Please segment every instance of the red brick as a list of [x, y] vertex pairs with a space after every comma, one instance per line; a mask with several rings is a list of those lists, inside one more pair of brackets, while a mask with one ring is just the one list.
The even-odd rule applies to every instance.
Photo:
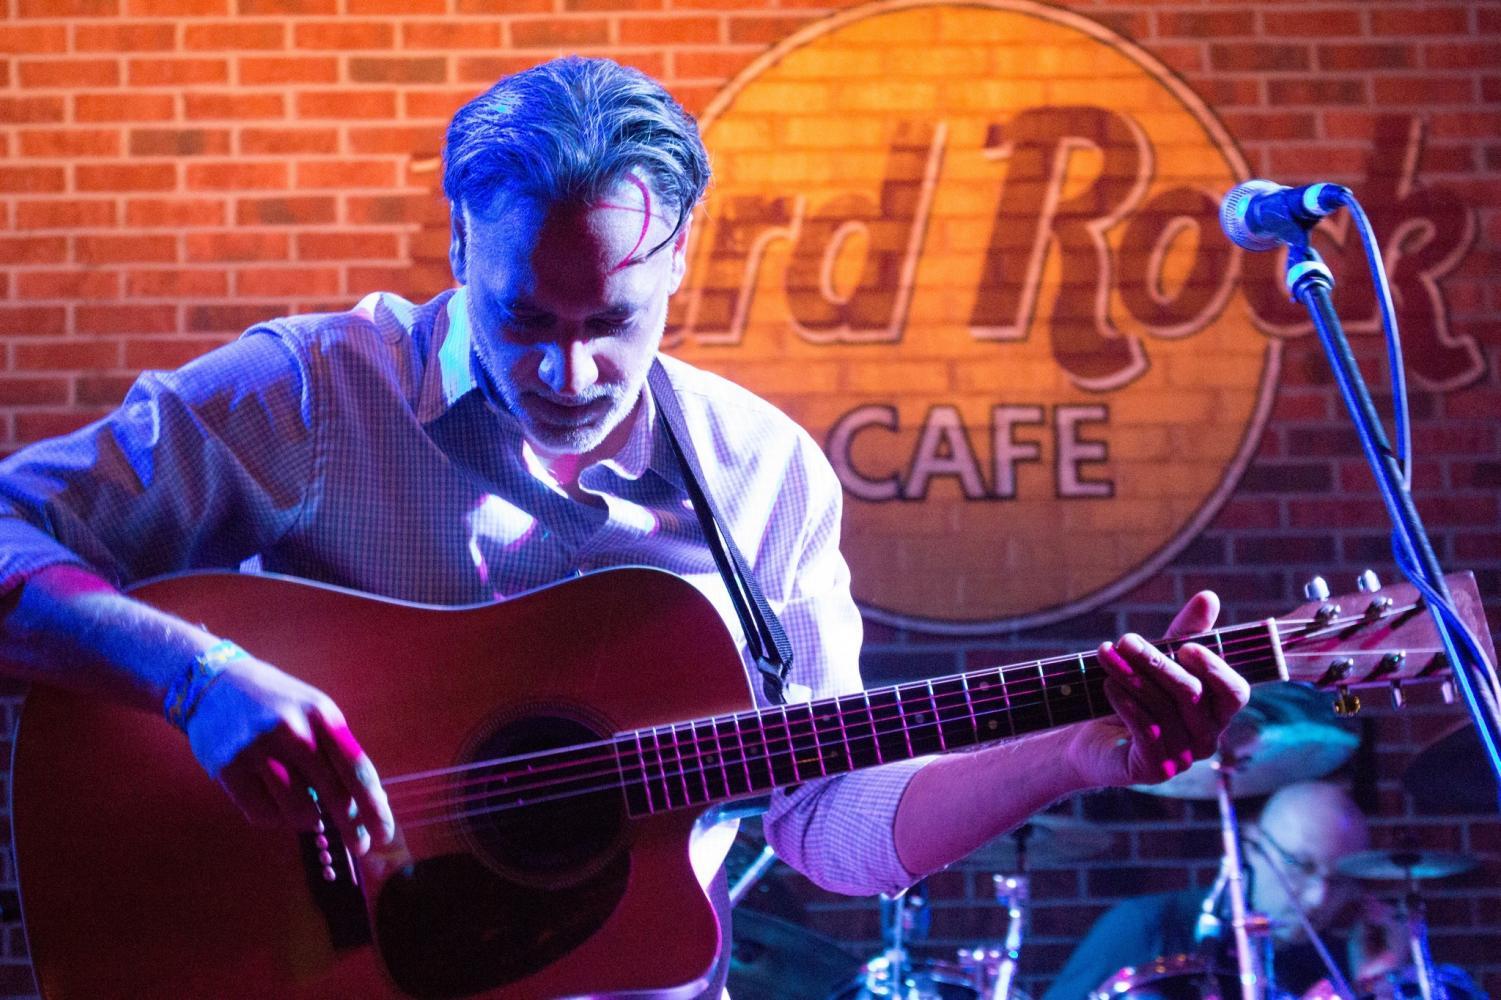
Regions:
[[177, 170], [173, 163], [154, 163], [150, 164], [103, 164], [99, 165], [79, 164], [75, 166], [75, 181], [78, 191], [102, 191], [173, 190], [177, 183]]
[[298, 23], [294, 25], [294, 48], [299, 50], [318, 49], [343, 51], [365, 49], [388, 49], [394, 46], [394, 30], [393, 25], [375, 22], [356, 22], [333, 21], [327, 22]]
[[75, 311], [75, 330], [81, 334], [146, 334], [172, 332], [178, 328], [176, 304], [140, 304], [112, 303], [107, 305], [79, 306]]
[[1364, 104], [1368, 102], [1366, 80], [1359, 78], [1318, 77], [1306, 78], [1295, 77], [1291, 78], [1273, 78], [1268, 81], [1269, 103], [1276, 107], [1296, 105]]
[[400, 240], [396, 234], [363, 231], [335, 233], [301, 233], [296, 236], [296, 258], [302, 260], [376, 260], [397, 258], [400, 253]]
[[718, 16], [628, 17], [618, 20], [619, 40], [621, 44], [671, 45], [694, 44], [713, 44], [721, 41], [722, 21]]
[[442, 57], [422, 58], [383, 58], [351, 57], [348, 64], [350, 81], [357, 83], [443, 83], [446, 77], [446, 59]]
[[173, 337], [148, 339], [133, 338], [125, 342], [124, 366], [133, 369], [176, 369], [220, 346], [225, 342], [223, 338], [207, 338]]
[[12, 369], [19, 371], [58, 371], [119, 368], [120, 346], [119, 341], [90, 339], [63, 338], [37, 343], [19, 343], [12, 345]]
[[292, 268], [257, 268], [241, 269], [235, 272], [235, 295], [240, 296], [262, 298], [288, 298], [309, 295], [328, 296], [340, 293], [340, 270], [334, 266], [321, 268], [303, 266]]
[[72, 432], [108, 414], [107, 409], [89, 410], [70, 408], [58, 410], [22, 410], [15, 413], [14, 418], [16, 435], [20, 440], [32, 441], [61, 436]]
[[551, 13], [554, 9], [553, 0], [456, 0], [456, 13], [461, 15], [478, 14], [510, 14], [533, 13]]
[[288, 173], [287, 164], [283, 162], [261, 162], [223, 161], [217, 162], [188, 164], [186, 170], [186, 186], [188, 190], [215, 190], [278, 189], [288, 187]]
[[288, 56], [284, 57], [246, 57], [239, 59], [239, 83], [246, 85], [270, 84], [281, 85], [296, 83], [333, 83], [338, 81], [338, 59], [331, 57]]
[[363, 291], [376, 290], [397, 290], [418, 300], [428, 298], [454, 286], [452, 275], [445, 262], [425, 264], [420, 264], [384, 267], [352, 266], [348, 267], [348, 283], [351, 290]]
[[61, 192], [64, 188], [64, 171], [63, 167], [45, 166], [0, 166], [0, 189], [9, 193], [24, 192]]
[[287, 314], [288, 310], [285, 305], [261, 303], [246, 305], [237, 303], [224, 305], [190, 305], [187, 310], [187, 329], [198, 332], [221, 331], [237, 333], [259, 322]]
[[62, 97], [10, 97], [0, 96], [0, 120], [11, 124], [63, 122], [65, 115], [65, 105]]
[[69, 19], [83, 17], [106, 17], [115, 16], [120, 13], [120, 0], [17, 0], [17, 12], [21, 18], [34, 17], [44, 17], [54, 19]]
[[681, 79], [704, 79], [725, 80], [738, 73], [763, 53], [759, 50], [749, 51], [736, 51], [719, 48], [707, 48], [700, 50], [679, 50], [672, 53], [673, 77]]
[[438, 49], [446, 52], [458, 49], [478, 49], [491, 50], [499, 48], [502, 44], [500, 24], [495, 23], [456, 22], [439, 21], [435, 22], [409, 22], [401, 24], [401, 44], [403, 48], [418, 49]]
[[285, 103], [281, 94], [232, 92], [197, 94], [191, 92], [184, 95], [186, 117], [190, 119], [276, 119], [285, 117]]
[[63, 53], [67, 51], [67, 29], [65, 25], [0, 25], [0, 54], [32, 55], [46, 53]]
[[428, 194], [395, 194], [371, 196], [352, 195], [347, 200], [348, 222], [355, 225], [377, 225], [418, 224], [426, 222], [446, 222], [448, 215], [446, 202], [439, 193]]
[[286, 47], [287, 33], [284, 23], [251, 21], [232, 21], [223, 23], [189, 24], [184, 27], [183, 42], [187, 50], [223, 50], [236, 53], [252, 50], [282, 49]]
[[364, 187], [389, 188], [395, 184], [396, 177], [395, 164], [384, 160], [361, 160], [357, 161], [303, 161], [296, 164], [295, 186], [299, 188], [332, 188], [341, 190]]
[[17, 274], [17, 297], [22, 299], [109, 300], [119, 298], [120, 272], [89, 268], [58, 271], [25, 271]]
[[0, 305], [0, 335], [63, 335], [67, 328], [67, 309], [61, 306], [31, 306]]
[[447, 0], [347, 0], [348, 8], [346, 13], [356, 16], [381, 15], [394, 15], [409, 16], [422, 14], [443, 15], [447, 13]]
[[79, 264], [144, 263], [170, 263], [178, 260], [177, 237], [173, 235], [81, 235], [75, 238], [74, 257]]
[[0, 377], [0, 406], [51, 405], [66, 404], [69, 400], [69, 381], [63, 377], [24, 377]]
[[227, 16], [231, 13], [229, 0], [126, 0], [127, 13], [134, 16], [151, 17], [188, 17]]
[[1340, 36], [1357, 36], [1364, 33], [1359, 9], [1349, 6], [1338, 8], [1307, 8], [1300, 5], [1295, 9], [1284, 11], [1266, 10], [1262, 12], [1262, 34], [1266, 36], [1276, 36], [1324, 39]]
[[1464, 35], [1469, 33], [1469, 9], [1460, 7], [1437, 8], [1429, 7], [1381, 7], [1373, 5], [1370, 11], [1371, 26], [1374, 34], [1407, 37], [1415, 35]]
[[23, 156], [70, 158], [96, 156], [119, 156], [121, 149], [121, 136], [118, 130], [69, 130], [47, 129], [43, 130], [24, 130], [19, 132], [20, 151]]
[[247, 154], [332, 153], [338, 151], [339, 139], [335, 129], [297, 128], [246, 128], [241, 130], [239, 138], [241, 152]]
[[1378, 76], [1373, 79], [1375, 104], [1380, 105], [1396, 105], [1423, 106], [1435, 104], [1471, 104], [1475, 99], [1474, 80], [1461, 77], [1437, 77], [1422, 78]]
[[1482, 139], [1493, 138], [1501, 133], [1501, 110], [1489, 111], [1474, 111], [1433, 113], [1430, 117], [1433, 138], [1437, 139], [1443, 137], [1464, 137]]
[[[403, 117], [409, 119], [440, 119], [446, 124], [458, 107], [477, 95], [475, 90], [449, 91], [419, 90], [414, 89], [402, 91]], [[491, 83], [496, 78], [487, 78]], [[535, 64], [535, 60], [531, 60], [528, 64]]]
[[74, 89], [87, 86], [117, 86], [120, 82], [118, 63], [114, 60], [88, 59], [50, 59], [46, 60], [24, 59], [18, 62], [18, 73], [20, 84], [27, 88], [59, 88]]
[[170, 94], [77, 94], [73, 96], [75, 120], [82, 122], [135, 122], [155, 120], [170, 120], [175, 115], [175, 97]]
[[128, 79], [132, 86], [192, 86], [206, 84], [225, 84], [229, 79], [227, 59], [176, 59], [150, 58], [146, 59], [132, 59], [128, 65]]
[[339, 0], [236, 0], [237, 13], [245, 16], [268, 15], [283, 17], [293, 17], [337, 14], [339, 10]]
[[64, 200], [52, 200], [20, 201], [17, 206], [17, 227], [25, 230], [46, 229], [95, 228], [114, 226], [117, 202], [113, 199], [90, 199], [69, 197]]
[[228, 129], [133, 129], [130, 134], [130, 155], [135, 156], [158, 156], [183, 157], [209, 154], [214, 155], [226, 155], [230, 153], [230, 133]]
[[556, 19], [545, 20], [513, 21], [510, 27], [512, 46], [517, 48], [560, 47], [603, 45], [609, 42], [608, 21], [596, 18], [580, 18]]
[[1300, 114], [1285, 112], [1266, 113], [1236, 112], [1224, 114], [1223, 119], [1233, 135], [1241, 141], [1313, 139], [1316, 134], [1316, 117], [1312, 112]]
[[263, 225], [295, 225], [324, 224], [334, 222], [337, 217], [337, 201], [334, 197], [312, 196], [256, 198], [238, 198], [235, 223], [246, 226]]
[[219, 262], [282, 261], [290, 258], [290, 239], [285, 233], [245, 231], [227, 231], [215, 233], [188, 233], [186, 237], [186, 259], [190, 262], [208, 261]]
[[80, 52], [96, 51], [114, 53], [123, 53], [141, 51], [163, 51], [175, 49], [175, 26], [170, 23], [131, 23], [123, 24], [74, 25], [74, 48]]
[[1255, 11], [1248, 9], [1183, 12], [1179, 11], [1163, 11], [1158, 14], [1157, 25], [1158, 34], [1165, 37], [1184, 36], [1195, 38], [1222, 38], [1227, 36], [1250, 35], [1256, 33], [1256, 22]]
[[728, 41], [732, 44], [747, 44], [752, 43], [771, 44], [781, 41], [799, 28], [815, 19], [813, 15], [798, 14], [784, 17], [729, 15], [728, 20]]
[[132, 199], [126, 203], [126, 225], [133, 227], [174, 229], [224, 225], [227, 212], [227, 202], [217, 199]]
[[176, 300], [187, 298], [221, 297], [228, 294], [228, 273], [221, 270], [207, 270], [199, 268], [185, 269], [133, 270], [126, 275], [127, 294], [134, 298], [166, 298]]
[[[503, 77], [536, 65], [537, 59], [530, 56], [520, 56], [493, 55], [476, 57], [458, 58], [456, 64], [456, 81], [461, 82], [470, 82], [488, 85]], [[446, 116], [451, 114], [451, 110], [437, 112]], [[454, 108], [465, 99], [471, 94], [455, 103]], [[410, 103], [411, 94], [406, 95]], [[424, 109], [424, 116], [429, 113]], [[409, 110], [409, 115], [416, 113]]]
[[135, 376], [121, 375], [103, 375], [92, 374], [78, 376], [75, 381], [75, 400], [79, 405], [113, 407], [120, 403], [135, 380]]
[[1319, 68], [1328, 70], [1404, 69], [1417, 66], [1418, 51], [1416, 46], [1404, 44], [1383, 44], [1346, 43], [1321, 45], [1317, 47]]
[[388, 119], [396, 116], [396, 95], [395, 91], [376, 91], [312, 91], [297, 93], [296, 98], [296, 117], [303, 119]]
[[369, 154], [391, 154], [427, 157], [436, 157], [442, 141], [442, 129], [426, 125], [406, 126], [394, 126], [380, 127], [351, 127], [348, 131], [349, 147], [354, 153]]
[[1312, 60], [1309, 46], [1283, 43], [1239, 43], [1231, 45], [1210, 45], [1210, 64], [1216, 71], [1262, 71], [1307, 70], [1311, 67]]

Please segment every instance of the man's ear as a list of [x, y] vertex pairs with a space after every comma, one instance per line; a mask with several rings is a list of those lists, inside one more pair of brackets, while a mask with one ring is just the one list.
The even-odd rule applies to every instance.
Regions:
[[460, 284], [466, 284], [466, 246], [467, 236], [463, 207], [454, 203], [451, 207], [451, 241], [449, 249], [450, 266], [455, 280]]
[[686, 274], [687, 259], [686, 253], [693, 217], [692, 210], [689, 211], [682, 226], [672, 243], [671, 280], [669, 294], [675, 293], [680, 286]]

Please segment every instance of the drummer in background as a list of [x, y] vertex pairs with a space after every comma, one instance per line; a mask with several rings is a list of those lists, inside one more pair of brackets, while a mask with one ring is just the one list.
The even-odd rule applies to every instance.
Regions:
[[[1297, 901], [1320, 934], [1328, 927], [1350, 927], [1359, 916], [1360, 892], [1353, 882], [1334, 873], [1338, 858], [1367, 848], [1370, 838], [1365, 818], [1344, 789], [1324, 781], [1286, 785], [1268, 799], [1257, 822], [1243, 832], [1249, 909], [1267, 915], [1274, 929], [1276, 986], [1296, 996], [1325, 978], [1325, 968], [1307, 938], [1291, 899], [1271, 866], [1276, 864], [1296, 891]], [[1042, 1000], [1083, 1000], [1118, 970], [1179, 954], [1203, 954], [1217, 968], [1233, 972], [1236, 966], [1228, 900], [1222, 898], [1216, 912], [1220, 919], [1216, 938], [1196, 942], [1196, 930], [1207, 893], [1205, 889], [1190, 889], [1123, 900], [1101, 916], [1078, 946]], [[1347, 949], [1354, 967], [1346, 970], [1355, 980], [1384, 973], [1394, 960], [1389, 954], [1362, 956], [1358, 940]], [[1330, 944], [1336, 958], [1346, 949]]]

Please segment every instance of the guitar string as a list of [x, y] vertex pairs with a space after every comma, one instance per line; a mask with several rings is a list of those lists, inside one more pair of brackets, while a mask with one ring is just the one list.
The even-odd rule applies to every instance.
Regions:
[[[751, 760], [759, 764], [761, 757], [745, 758], [744, 731], [737, 725], [728, 737], [717, 730], [718, 717], [697, 722], [711, 723], [711, 732], [702, 738], [698, 736], [699, 726], [692, 723], [681, 723], [621, 736], [594, 744], [577, 745], [528, 756], [564, 758], [548, 767], [531, 767], [525, 772], [489, 775], [458, 783], [450, 783], [439, 796], [432, 798], [433, 804], [464, 804], [470, 800], [452, 794], [470, 785], [493, 786], [496, 782], [512, 781], [502, 794], [516, 794], [544, 791], [550, 787], [592, 779], [593, 774], [586, 769], [592, 765], [604, 765], [606, 771], [616, 776], [626, 769], [639, 772], [641, 777], [626, 779], [625, 784], [646, 787], [661, 784], [664, 798], [671, 800], [670, 783], [675, 775], [678, 784], [684, 785], [684, 797], [689, 800], [696, 794], [688, 786], [690, 774], [698, 780], [694, 783], [706, 786], [714, 769], [724, 774], [728, 765], [724, 758], [726, 749], [735, 757], [742, 770]], [[827, 771], [827, 760], [820, 737], [840, 734], [840, 744], [850, 745], [845, 715], [838, 704], [832, 705], [840, 716], [836, 727], [819, 728], [820, 722], [827, 722], [827, 715], [821, 720], [807, 703], [788, 708], [805, 708], [803, 713], [788, 713], [779, 726], [774, 723], [768, 728], [761, 713], [749, 713], [759, 724], [763, 734], [759, 741], [769, 762], [772, 754], [791, 753], [795, 740], [811, 738], [820, 741], [811, 748], [819, 754], [815, 762], [820, 766], [820, 776]], [[978, 708], [991, 705], [1006, 709], [1013, 714], [1040, 709], [1046, 711], [1052, 707], [1047, 690], [1041, 685], [1018, 693], [1015, 698], [1007, 698], [1008, 691], [1002, 691], [1001, 698], [974, 698], [974, 690], [940, 693], [928, 690], [928, 682], [922, 681], [902, 686], [927, 693], [923, 700], [936, 707], [941, 701], [944, 708]], [[873, 707], [854, 718], [853, 724], [858, 728], [869, 727], [874, 734], [857, 739], [879, 741], [879, 725], [896, 720], [901, 728], [893, 727], [884, 735], [908, 739], [907, 708], [901, 704], [899, 692], [896, 703], [882, 707], [895, 709], [894, 713], [882, 714]], [[409, 787], [400, 808], [422, 808], [424, 803], [413, 800], [419, 789]], [[576, 755], [579, 749], [609, 747], [612, 753], [602, 756], [581, 758]], [[680, 736], [686, 724], [694, 735], [691, 741], [675, 740], [664, 747], [661, 737], [665, 735]], [[1032, 661], [1000, 670], [1019, 668], [1026, 670], [1026, 680], [1032, 683], [1031, 668], [1043, 666], [1043, 661]], [[941, 721], [915, 722], [918, 727], [933, 726], [933, 735], [951, 736], [951, 732], [943, 733]], [[631, 747], [632, 735], [640, 739], [647, 735], [651, 737], [652, 746]], [[1290, 635], [1291, 643], [1316, 641], [1321, 635]], [[1346, 621], [1332, 622], [1324, 629], [1335, 629], [1362, 619], [1352, 618]], [[515, 757], [480, 764], [493, 767], [515, 762]], [[547, 777], [546, 772], [565, 769], [574, 772], [562, 777]], [[1078, 655], [1057, 658], [1054, 662], [1077, 661]], [[726, 777], [726, 796], [751, 793], [731, 793], [728, 788], [734, 784]], [[1042, 694], [1042, 700], [1018, 700], [1034, 694]], [[1295, 656], [1332, 655], [1327, 651], [1313, 654], [1290, 653]], [[1186, 637], [1172, 641], [1180, 643], [1193, 641], [1199, 637]], [[1265, 622], [1236, 628], [1242, 629], [1261, 628]], [[1051, 676], [1078, 676], [1078, 671], [1072, 669], [1065, 675], [1055, 674]], [[1098, 681], [1102, 677], [1096, 664], [1093, 680]], [[1295, 630], [1298, 626], [1283, 623], [1279, 628]], [[527, 783], [518, 785], [514, 779], [527, 778]], [[474, 764], [453, 771], [474, 770]], [[956, 742], [965, 742], [963, 733], [955, 737]], [[726, 739], [731, 739], [735, 745], [726, 747]], [[924, 708], [918, 714], [923, 717], [928, 714]], [[1257, 664], [1275, 663], [1274, 659]], [[737, 724], [743, 717], [733, 717]], [[719, 762], [707, 759], [718, 756]], [[659, 776], [648, 774], [653, 769]], [[719, 797], [709, 790], [711, 797]], [[1265, 643], [1270, 653], [1271, 644]], [[736, 744], [741, 752], [736, 755]], [[720, 782], [715, 776], [714, 785]]]
[[[724, 791], [720, 792], [710, 787], [713, 770], [697, 769], [692, 771], [684, 766], [675, 776], [663, 770], [659, 778], [652, 778], [644, 774], [638, 779], [632, 778], [623, 785], [613, 779], [604, 785], [570, 789], [550, 795], [526, 797], [510, 803], [496, 804], [505, 793], [458, 800], [459, 805], [472, 804], [478, 807], [455, 813], [445, 807], [444, 811], [429, 818], [414, 818], [404, 821], [405, 826], [418, 827], [562, 800], [567, 798], [637, 787], [647, 800], [647, 814], [730, 800], [755, 795], [758, 790], [734, 791], [727, 773], [723, 774]], [[742, 762], [767, 763], [767, 774], [772, 784], [791, 783], [802, 778], [787, 779], [778, 777], [775, 773], [773, 754], [743, 758]], [[836, 758], [833, 762], [836, 775], [878, 764], [879, 760], [856, 765], [853, 753], [847, 753], [848, 768]], [[555, 787], [593, 778], [594, 774], [583, 774], [564, 780], [549, 782], [531, 789]], [[665, 805], [659, 808], [652, 804], [648, 784], [660, 785]], [[846, 740], [847, 745], [869, 741], [878, 745], [880, 734], [874, 732], [869, 736], [861, 736]], [[674, 776], [683, 787], [680, 802], [673, 802], [672, 780]], [[695, 777], [704, 790], [700, 793], [689, 787], [690, 779]], [[824, 766], [826, 759], [819, 756], [820, 778], [830, 773]], [[1261, 661], [1257, 666], [1275, 665], [1274, 658]], [[1328, 653], [1299, 653], [1300, 656], [1324, 656]], [[1409, 652], [1438, 652], [1437, 648], [1413, 650]], [[1043, 702], [1032, 702], [1028, 707], [1040, 707]], [[723, 771], [725, 766], [710, 764], [711, 768], [718, 767]], [[717, 785], [721, 782], [716, 777], [712, 784]], [[923, 752], [937, 751], [937, 746]], [[701, 796], [703, 801], [694, 801]]]
[[[618, 777], [624, 767], [641, 773], [639, 778], [633, 777], [625, 781], [626, 786], [639, 786], [648, 793], [657, 785], [661, 786], [662, 796], [670, 808], [677, 808], [673, 804], [672, 784], [682, 784], [683, 805], [689, 804], [699, 795], [707, 795], [710, 799], [727, 798], [754, 793], [750, 788], [744, 792], [735, 792], [732, 787], [740, 782], [730, 779], [727, 772], [729, 765], [743, 770], [752, 762], [759, 764], [764, 760], [771, 766], [775, 754], [788, 754], [795, 740], [834, 734], [835, 728], [818, 729], [818, 716], [809, 708], [804, 718], [793, 718], [789, 715], [777, 732], [775, 727], [769, 730], [771, 739], [762, 738], [760, 742], [766, 752], [765, 756], [746, 757], [743, 752], [735, 757], [733, 762], [725, 760], [725, 736], [716, 731], [703, 739], [697, 736], [699, 727], [690, 723], [681, 723], [664, 728], [675, 736], [679, 734], [678, 726], [689, 725], [695, 737], [690, 743], [677, 742], [665, 749], [658, 740], [649, 752], [643, 747], [639, 757], [627, 746], [625, 755], [620, 754], [622, 740], [618, 737], [595, 745], [610, 745], [616, 752], [607, 757], [585, 758], [574, 758], [552, 765], [551, 770], [570, 768], [576, 773], [538, 783], [534, 780], [546, 769], [533, 768], [523, 773], [532, 782], [520, 787], [513, 784], [505, 789], [485, 793], [475, 798], [456, 797], [451, 793], [464, 789], [462, 784], [450, 785], [443, 795], [432, 800], [431, 804], [447, 809], [453, 805], [463, 805], [502, 795], [529, 794], [558, 786], [593, 780], [596, 774], [606, 773], [578, 770], [592, 764], [609, 764], [608, 772], [613, 780], [612, 784], [604, 787], [622, 787]], [[878, 725], [896, 718], [905, 723], [905, 707], [896, 703], [896, 715], [878, 718], [876, 712], [863, 713], [853, 721], [857, 728], [870, 727], [872, 735], [849, 738], [847, 726], [842, 719], [837, 731], [844, 738], [839, 742], [846, 747], [846, 756], [852, 764], [856, 740], [861, 742], [870, 741], [878, 753], [881, 734]], [[903, 686], [928, 692], [926, 701], [933, 705], [941, 700], [947, 703], [946, 707], [977, 707], [988, 701], [1000, 707], [1009, 699], [973, 699], [973, 688], [967, 698], [964, 692], [949, 692], [953, 697], [940, 696], [934, 691], [928, 691], [928, 682], [922, 681]], [[1022, 701], [1010, 699], [1009, 711], [1013, 714], [1028, 710], [1047, 709], [1051, 707], [1047, 691], [1039, 687], [1034, 691], [1024, 692], [1020, 697], [1030, 694], [1043, 694], [1042, 700]], [[1032, 668], [1044, 666], [1045, 661], [1031, 661], [999, 669], [1002, 673], [1011, 669], [1025, 670], [1030, 681]], [[823, 745], [817, 745], [811, 749], [818, 751], [818, 757], [811, 763], [819, 767], [821, 776], [827, 773], [828, 759], [823, 755]], [[1365, 619], [1352, 616], [1347, 620], [1333, 621], [1323, 627], [1324, 631], [1334, 630]], [[468, 783], [490, 785], [519, 775], [495, 775]], [[1289, 635], [1290, 644], [1317, 641], [1322, 635]], [[894, 728], [884, 735], [888, 737], [900, 736], [908, 740], [910, 727], [904, 724], [900, 730]], [[942, 722], [917, 722], [920, 727], [934, 727], [929, 739], [941, 733]], [[743, 751], [747, 749], [743, 742], [744, 733], [736, 728], [733, 738]], [[554, 748], [555, 752], [574, 753], [589, 744], [564, 748]], [[409, 801], [401, 806], [403, 810], [424, 808], [424, 804]], [[569, 795], [587, 794], [604, 789], [571, 789]], [[1266, 622], [1234, 627], [1239, 630], [1264, 628]], [[707, 754], [683, 753], [685, 747], [699, 749], [708, 748]], [[1299, 626], [1287, 622], [1278, 625], [1279, 630], [1296, 630]], [[1078, 661], [1079, 655], [1055, 658], [1052, 662]], [[1197, 636], [1175, 639], [1170, 642], [1180, 644], [1201, 638]], [[1332, 655], [1328, 650], [1313, 654], [1292, 652], [1293, 656]], [[954, 741], [967, 744], [968, 737], [961, 733]], [[709, 785], [719, 786], [722, 781], [725, 791], [721, 795]], [[520, 804], [534, 804], [540, 800], [533, 796]], [[842, 762], [835, 760], [834, 765], [841, 773], [845, 769]], [[1065, 675], [1056, 674], [1052, 676], [1078, 676], [1078, 670], [1071, 670]], [[649, 769], [657, 769], [661, 777], [654, 777], [647, 773]], [[1095, 665], [1096, 676], [1090, 679], [1097, 681], [1103, 676]], [[695, 791], [690, 785], [702, 786], [703, 792]], [[1262, 661], [1259, 665], [1276, 662], [1272, 659]], [[512, 761], [489, 762], [492, 766]], [[1262, 639], [1270, 653], [1272, 647]], [[956, 681], [957, 677], [939, 680]], [[735, 746], [728, 749], [735, 755]], [[656, 756], [656, 761], [649, 760], [649, 756]], [[630, 738], [626, 736], [625, 743], [630, 744]], [[785, 741], [787, 749], [779, 747]], [[719, 757], [718, 764], [711, 758]], [[754, 781], [747, 781], [747, 785], [753, 785]], [[557, 796], [545, 796], [549, 800]], [[677, 773], [670, 775], [669, 769]], [[418, 791], [413, 787], [409, 792]]]
[[[530, 794], [508, 801], [514, 790], [504, 789], [463, 798], [456, 803], [436, 800], [414, 807], [406, 807], [397, 818], [400, 826], [410, 829], [445, 823], [606, 792], [627, 792], [636, 787], [648, 804], [644, 812], [648, 815], [738, 798], [755, 796], [761, 790], [715, 794], [706, 782], [707, 770], [689, 768], [644, 779], [633, 777], [621, 783], [617, 769], [606, 772], [595, 772], [533, 786], [525, 790], [528, 794], [538, 789], [559, 788], [556, 792], [544, 795]], [[835, 758], [833, 772], [820, 768], [820, 773], [789, 779], [776, 776], [776, 754], [753, 754], [748, 760], [757, 764], [765, 763], [773, 785], [790, 784], [860, 769], [845, 766], [844, 759]], [[878, 734], [849, 737], [848, 744], [877, 743]], [[648, 786], [659, 789], [663, 804], [654, 804]], [[561, 787], [588, 780], [600, 780], [604, 782], [584, 787]], [[453, 811], [453, 804], [471, 807], [460, 812]], [[923, 753], [940, 752], [940, 748], [935, 745]], [[1272, 665], [1275, 660], [1266, 660], [1262, 666]], [[1040, 701], [1030, 707], [1042, 707]]]
[[[383, 781], [388, 788], [395, 786], [392, 802], [421, 791], [410, 783], [426, 779], [551, 758], [557, 762], [540, 766], [528, 764], [518, 775], [534, 777], [559, 768], [573, 768], [592, 763], [617, 763], [621, 741], [631, 742], [634, 735], [652, 739], [674, 733], [681, 727], [713, 726], [722, 723], [727, 731], [740, 731], [739, 722], [754, 721], [758, 727], [787, 730], [800, 722], [805, 730], [812, 721], [814, 703], [794, 704], [640, 729], [599, 741], [548, 749], [523, 755], [478, 762], [447, 769], [404, 775]], [[874, 722], [903, 721], [911, 717], [912, 707], [902, 705], [904, 692], [928, 704], [917, 706], [923, 712], [936, 700], [942, 710], [985, 705], [1000, 706], [1035, 693], [1047, 694], [1044, 682], [1067, 678], [1089, 677], [1099, 666], [1072, 666], [1068, 671], [1045, 672], [1046, 665], [1066, 662], [1076, 665], [1081, 657], [1094, 661], [1095, 654], [1089, 653], [1005, 665], [932, 680], [935, 685], [999, 673], [999, 697], [976, 696], [980, 692], [997, 690], [994, 681], [959, 691], [929, 692], [929, 681], [910, 682], [874, 692], [854, 692], [823, 701], [861, 700], [873, 693], [880, 699], [895, 697], [893, 702], [868, 706]], [[1269, 645], [1262, 636], [1248, 636], [1220, 644], [1227, 651]], [[576, 757], [577, 752], [591, 749], [609, 749], [609, 753], [591, 758]], [[1264, 631], [1265, 622], [1232, 627], [1242, 632]], [[722, 741], [712, 736], [691, 741], [695, 746], [719, 745]], [[506, 780], [506, 776], [486, 774], [477, 778], [485, 783]], [[838, 732], [838, 726], [812, 731], [822, 736]], [[1160, 642], [1187, 643], [1202, 637], [1192, 636]], [[461, 787], [463, 783], [446, 782], [445, 791]], [[677, 740], [671, 745], [679, 749], [690, 744]], [[776, 720], [785, 707], [787, 719]], [[1006, 678], [1008, 671], [1022, 676]], [[849, 712], [835, 704], [836, 711]], [[1037, 704], [1046, 707], [1047, 698]], [[863, 724], [864, 714], [856, 724]]]

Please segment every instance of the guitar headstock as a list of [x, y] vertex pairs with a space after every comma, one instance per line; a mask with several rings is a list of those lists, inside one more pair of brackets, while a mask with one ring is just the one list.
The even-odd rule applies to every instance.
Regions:
[[[1311, 600], [1277, 622], [1289, 678], [1341, 693], [1334, 708], [1343, 714], [1353, 713], [1360, 705], [1350, 689], [1377, 686], [1390, 686], [1394, 705], [1402, 705], [1402, 685], [1405, 681], [1448, 678], [1450, 668], [1425, 600], [1413, 585], [1405, 582], [1381, 586], [1367, 570], [1356, 593], [1331, 597], [1320, 579], [1309, 587]], [[1483, 645], [1494, 663], [1495, 653], [1478, 589], [1471, 573], [1456, 573], [1445, 576], [1458, 616]]]

